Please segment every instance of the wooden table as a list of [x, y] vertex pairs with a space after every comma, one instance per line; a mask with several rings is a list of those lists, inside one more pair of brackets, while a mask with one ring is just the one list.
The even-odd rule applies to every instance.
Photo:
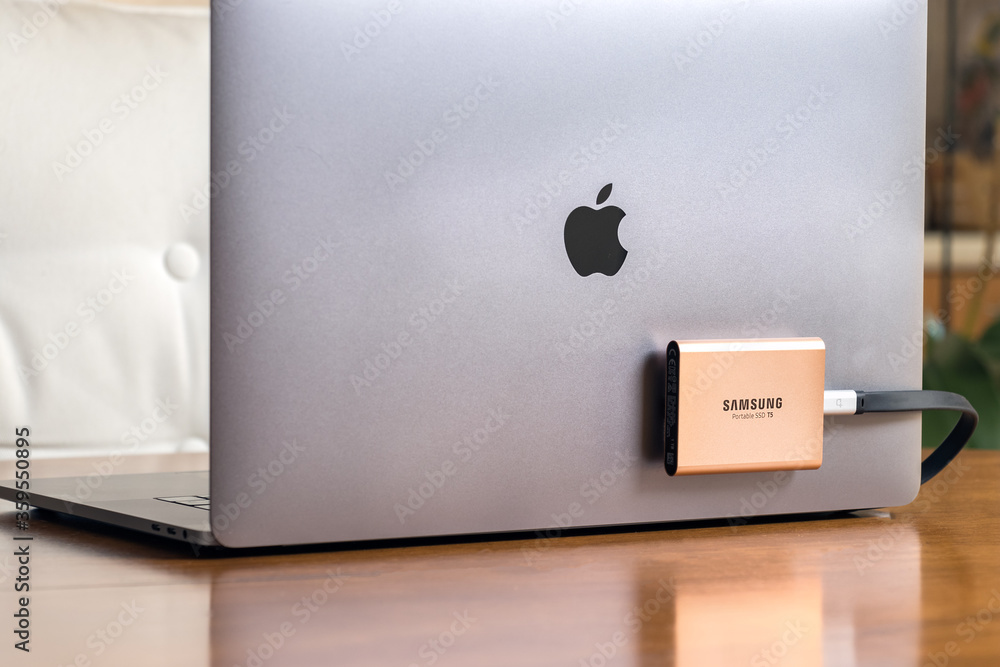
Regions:
[[[521, 666], [685, 665], [1000, 665], [1000, 452], [969, 451], [925, 489], [912, 505], [866, 516], [843, 515], [736, 526], [718, 522], [657, 530], [597, 532], [547, 540], [534, 535], [499, 540], [195, 559], [188, 547], [152, 543], [112, 529], [94, 532], [81, 525], [31, 517], [31, 655], [14, 650], [9, 628], [15, 607], [12, 504], [0, 501], [0, 612], [5, 619], [0, 665], [81, 665], [267, 667], [278, 665]], [[118, 472], [204, 468], [204, 455], [136, 457], [117, 467]], [[34, 476], [86, 474], [93, 461], [33, 461]], [[0, 474], [9, 479], [13, 465], [2, 463]]]

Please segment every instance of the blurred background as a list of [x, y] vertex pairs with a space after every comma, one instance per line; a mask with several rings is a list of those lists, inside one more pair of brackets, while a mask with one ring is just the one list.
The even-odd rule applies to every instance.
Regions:
[[[924, 388], [955, 391], [966, 395], [981, 414], [980, 427], [969, 446], [984, 448], [1000, 448], [1000, 281], [993, 280], [1000, 269], [996, 235], [1000, 213], [1000, 139], [997, 135], [1000, 118], [1000, 0], [929, 1], [927, 135], [926, 168], [924, 324]], [[924, 414], [924, 445], [935, 446], [943, 437], [954, 420], [944, 414]]]

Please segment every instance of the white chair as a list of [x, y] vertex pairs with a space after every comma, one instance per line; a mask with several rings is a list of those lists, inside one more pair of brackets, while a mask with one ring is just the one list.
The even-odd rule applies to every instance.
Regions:
[[209, 172], [209, 8], [188, 8], [0, 0], [0, 190], [0, 456], [11, 457], [15, 426], [30, 426], [36, 456], [205, 449], [208, 436], [208, 213], [204, 198]]

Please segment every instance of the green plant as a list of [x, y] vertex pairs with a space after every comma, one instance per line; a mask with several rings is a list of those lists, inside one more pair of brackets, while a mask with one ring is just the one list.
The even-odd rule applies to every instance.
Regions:
[[[971, 448], [1000, 449], [1000, 319], [997, 319], [977, 341], [960, 333], [945, 331], [942, 326], [939, 333], [928, 334], [923, 371], [923, 389], [950, 391], [964, 395], [978, 412], [980, 419], [978, 427], [967, 446]], [[928, 411], [923, 414], [923, 446], [937, 447], [954, 425], [955, 418], [948, 413]]]

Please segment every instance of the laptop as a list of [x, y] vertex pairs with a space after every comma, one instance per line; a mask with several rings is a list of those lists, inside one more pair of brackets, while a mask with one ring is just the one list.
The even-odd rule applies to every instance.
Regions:
[[[826, 388], [920, 389], [921, 354], [906, 353], [921, 326], [924, 190], [926, 9], [900, 15], [893, 1], [559, 3], [482, 0], [446, 6], [377, 2], [218, 5], [212, 25], [211, 472], [111, 477], [86, 499], [76, 495], [77, 479], [32, 480], [31, 504], [178, 540], [236, 548], [526, 531], [555, 536], [570, 528], [831, 511], [907, 504], [920, 488], [920, 414], [826, 418], [822, 467], [791, 472], [668, 477], [663, 466], [663, 357], [670, 340], [816, 336], [826, 341]], [[0, 496], [15, 497], [9, 481]]]

